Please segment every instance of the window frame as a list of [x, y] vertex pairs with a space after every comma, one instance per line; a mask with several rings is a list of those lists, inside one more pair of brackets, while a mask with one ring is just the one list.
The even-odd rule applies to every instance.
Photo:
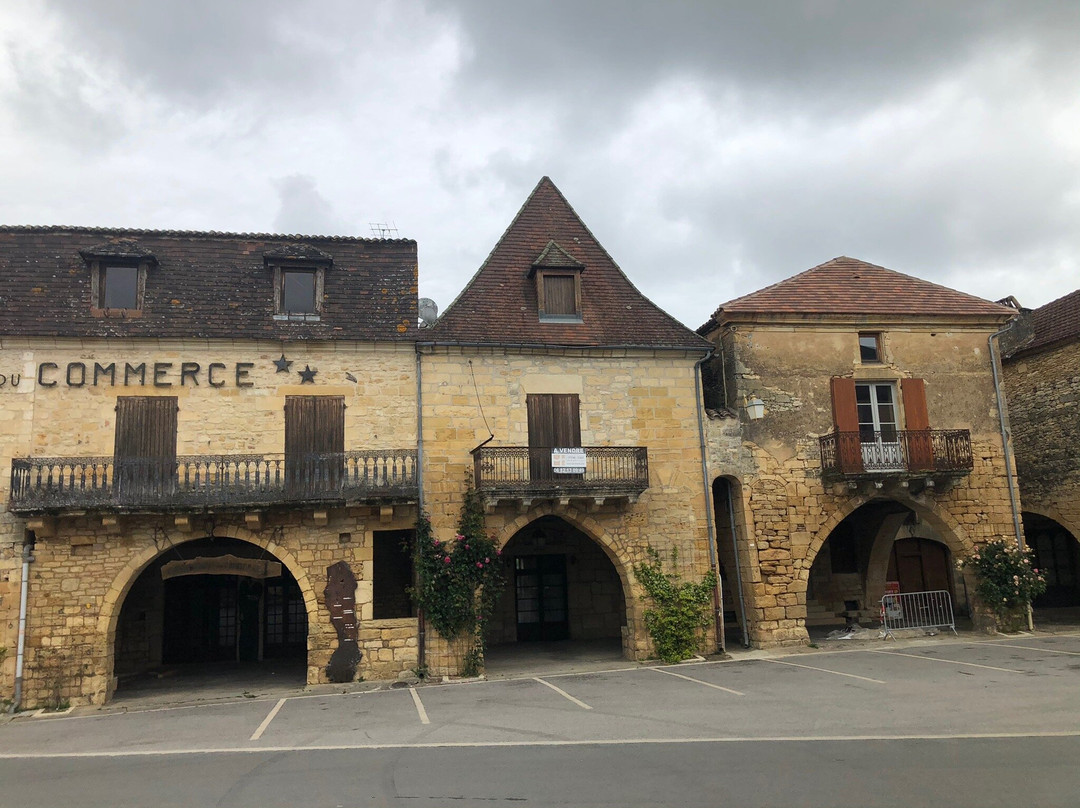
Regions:
[[[91, 263], [91, 314], [100, 317], [141, 317], [144, 309], [146, 279], [149, 262], [141, 260], [119, 259], [94, 259]], [[109, 269], [136, 269], [135, 307], [108, 307], [104, 305], [106, 290], [106, 278]]]
[[[273, 263], [273, 289], [274, 319], [304, 322], [319, 322], [324, 311], [325, 267], [317, 264], [309, 263]], [[287, 273], [310, 274], [313, 280], [313, 312], [293, 312], [285, 309], [285, 279]]]
[[[540, 322], [571, 323], [583, 323], [582, 310], [581, 271], [572, 269], [538, 268], [536, 272], [537, 300], [539, 318]], [[547, 313], [546, 308], [546, 297], [545, 280], [552, 277], [573, 278], [573, 301], [574, 311], [570, 313]]]
[[[864, 364], [879, 365], [884, 363], [884, 357], [882, 332], [858, 331], [859, 363]], [[864, 353], [863, 340], [873, 340], [875, 357], [873, 358], [865, 358]]]

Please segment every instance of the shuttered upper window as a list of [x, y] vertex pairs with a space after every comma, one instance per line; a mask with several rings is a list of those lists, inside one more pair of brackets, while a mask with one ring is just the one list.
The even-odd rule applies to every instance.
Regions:
[[343, 396], [287, 396], [285, 403], [285, 457], [286, 487], [290, 496], [304, 499], [330, 495], [340, 486], [343, 477], [345, 402]]
[[568, 322], [581, 322], [581, 306], [580, 273], [560, 273], [542, 269], [536, 274], [538, 288], [539, 314], [541, 321]]
[[530, 455], [530, 476], [532, 480], [554, 479], [551, 456], [554, 448], [581, 448], [579, 401], [578, 394], [528, 394], [527, 399], [528, 431]]

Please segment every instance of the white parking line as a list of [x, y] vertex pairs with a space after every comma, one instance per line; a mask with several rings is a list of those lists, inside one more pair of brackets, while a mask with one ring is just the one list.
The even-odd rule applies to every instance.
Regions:
[[660, 668], [653, 667], [648, 669], [660, 673], [679, 678], [739, 696], [744, 696], [744, 693], [731, 689], [680, 674]]
[[1010, 648], [1037, 651], [1043, 651], [1051, 653], [1080, 656], [1080, 652], [1068, 651], [1046, 648], [1031, 647], [991, 641], [976, 643], [980, 645], [987, 645]]
[[546, 686], [564, 697], [575, 704], [586, 710], [590, 710], [593, 708], [560, 688], [538, 677], [533, 677], [534, 680]]
[[260, 739], [263, 734], [269, 725], [278, 713], [287, 700], [287, 698], [281, 698], [271, 710], [264, 720], [250, 737], [252, 741]]
[[409, 689], [421, 723], [426, 725], [431, 723], [415, 687], [410, 687]]
[[874, 683], [887, 684], [885, 681], [843, 672], [839, 672], [807, 665], [800, 664], [782, 661], [774, 659], [764, 658], [761, 661], [769, 662], [775, 664], [787, 665], [802, 668], [860, 680]]
[[869, 652], [903, 657], [956, 665], [988, 669], [997, 671], [1023, 674], [1025, 671], [1014, 669], [1009, 669], [975, 663], [966, 662], [944, 659], [913, 654], [908, 654], [895, 651], [888, 651], [872, 649], [867, 649]]

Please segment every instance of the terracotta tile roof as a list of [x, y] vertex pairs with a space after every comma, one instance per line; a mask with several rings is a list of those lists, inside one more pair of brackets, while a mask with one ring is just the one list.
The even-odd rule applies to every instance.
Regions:
[[1024, 351], [1035, 349], [1080, 338], [1080, 290], [1076, 290], [1031, 312], [1034, 335], [1032, 341], [1023, 347]]
[[[0, 226], [0, 336], [111, 337], [174, 337], [286, 339], [414, 340], [417, 321], [417, 258], [415, 241], [181, 231], [126, 230], [105, 228]], [[130, 258], [150, 260], [142, 310], [138, 317], [103, 317], [92, 315], [89, 259]], [[266, 266], [266, 255], [276, 259], [309, 260], [325, 267], [324, 310], [318, 322], [298, 322], [274, 318], [273, 270]]]
[[723, 304], [712, 317], [711, 324], [735, 314], [770, 313], [860, 315], [927, 315], [937, 317], [985, 317], [1006, 319], [1016, 313], [1007, 307], [905, 274], [849, 257], [838, 257], [780, 282]]
[[[542, 178], [477, 273], [431, 329], [421, 333], [421, 339], [451, 342], [561, 346], [644, 346], [707, 350], [711, 345], [671, 317], [640, 293], [605, 251], [550, 179]], [[534, 265], [580, 268], [582, 322], [539, 322], [536, 281], [529, 276]]]

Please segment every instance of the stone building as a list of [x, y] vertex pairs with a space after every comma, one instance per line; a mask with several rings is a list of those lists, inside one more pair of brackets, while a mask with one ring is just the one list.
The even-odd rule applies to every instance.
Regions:
[[[417, 260], [414, 241], [41, 227], [0, 227], [0, 496], [0, 645], [8, 650], [0, 669], [0, 693], [9, 698], [15, 685], [22, 560], [28, 559], [23, 704], [101, 702], [129, 677], [179, 661], [271, 662], [300, 683], [326, 681], [330, 656], [341, 647], [361, 649], [360, 676], [394, 675], [416, 665], [416, 621], [405, 593], [412, 571], [400, 545], [415, 523], [418, 502], [415, 353]], [[342, 562], [349, 566], [337, 600], [325, 598], [329, 566]]]
[[432, 329], [420, 332], [424, 502], [437, 535], [452, 536], [465, 486], [471, 481], [486, 502], [488, 527], [502, 545], [509, 581], [488, 639], [493, 645], [562, 638], [619, 642], [626, 657], [639, 659], [651, 654], [642, 618], [641, 589], [631, 572], [651, 544], [669, 563], [674, 549], [680, 571], [697, 581], [712, 568], [699, 422], [696, 364], [710, 353], [711, 345], [656, 307], [633, 286], [549, 179], [542, 179], [476, 274]]
[[761, 646], [806, 642], [808, 626], [877, 619], [887, 581], [897, 582], [901, 591], [947, 590], [960, 611], [969, 607], [971, 582], [956, 571], [955, 561], [989, 538], [1015, 535], [988, 341], [1015, 313], [1012, 309], [855, 259], [838, 258], [771, 286], [722, 305], [700, 330], [721, 352], [706, 370], [710, 461], [721, 568], [725, 573], [725, 603], [732, 603], [748, 643]]
[[1035, 603], [1036, 608], [1080, 607], [1080, 555], [1076, 539], [1080, 539], [1080, 359], [1080, 289], [1035, 310], [1021, 312], [1020, 343], [1005, 349], [1004, 380], [1008, 400], [1013, 444], [1023, 506], [1023, 526], [1028, 545], [1035, 551], [1039, 568], [1047, 576], [1048, 590]]

